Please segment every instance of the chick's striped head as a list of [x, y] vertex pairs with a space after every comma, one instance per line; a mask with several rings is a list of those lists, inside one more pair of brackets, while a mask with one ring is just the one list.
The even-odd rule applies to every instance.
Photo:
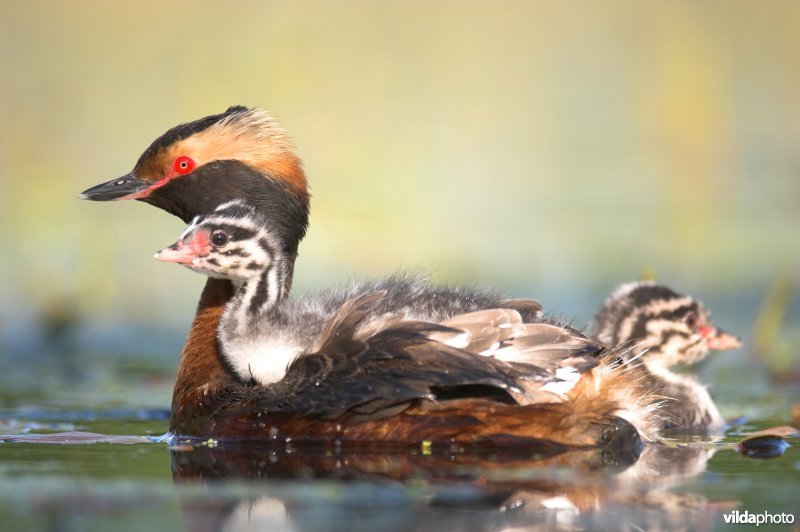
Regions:
[[268, 221], [251, 206], [238, 199], [221, 205], [210, 214], [197, 216], [184, 231], [175, 243], [157, 252], [155, 256], [158, 260], [177, 263], [208, 276], [242, 282], [260, 277], [281, 259], [281, 244], [270, 229]]
[[650, 366], [663, 367], [694, 363], [706, 357], [710, 350], [725, 350], [741, 346], [738, 338], [716, 327], [711, 320], [711, 314], [702, 303], [690, 297], [677, 293], [665, 286], [651, 282], [636, 282], [622, 285], [607, 298], [594, 320], [593, 337], [609, 345], [623, 344], [634, 347], [633, 354], [646, 350], [641, 359]]

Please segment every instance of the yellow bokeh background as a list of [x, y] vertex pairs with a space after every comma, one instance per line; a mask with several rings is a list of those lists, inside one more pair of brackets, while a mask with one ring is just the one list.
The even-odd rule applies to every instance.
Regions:
[[313, 195], [311, 229], [301, 248], [295, 288], [304, 291], [357, 277], [379, 276], [402, 267], [432, 271], [438, 281], [478, 284], [518, 295], [543, 297], [549, 308], [562, 306], [559, 295], [607, 293], [617, 284], [651, 272], [677, 288], [703, 296], [763, 290], [778, 274], [798, 278], [800, 261], [800, 5], [795, 2], [561, 2], [483, 1], [121, 2], [4, 2], [0, 12], [2, 83], [0, 87], [0, 233], [3, 238], [1, 311], [12, 314], [22, 307], [37, 313], [66, 309], [86, 318], [144, 319], [186, 325], [203, 281], [198, 275], [150, 259], [152, 253], [177, 238], [184, 224], [142, 203], [85, 203], [75, 198], [85, 188], [128, 172], [145, 146], [169, 127], [239, 104], [266, 108], [278, 116], [293, 138], [307, 170]]

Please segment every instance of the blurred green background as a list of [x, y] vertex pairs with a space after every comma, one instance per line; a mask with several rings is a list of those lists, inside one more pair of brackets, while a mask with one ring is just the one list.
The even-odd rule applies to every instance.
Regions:
[[15, 2], [1, 1], [0, 228], [2, 239], [0, 317], [4, 350], [22, 352], [75, 330], [90, 331], [69, 340], [72, 349], [114, 350], [125, 344], [166, 354], [174, 365], [204, 279], [197, 274], [150, 259], [153, 252], [177, 238], [182, 222], [139, 202], [91, 203], [75, 199], [81, 190], [129, 171], [144, 147], [171, 126], [241, 104], [266, 108], [282, 120], [305, 163], [313, 194], [311, 229], [301, 248], [295, 289], [304, 291], [357, 277], [379, 276], [402, 267], [434, 272], [436, 281], [477, 284], [521, 296], [538, 296], [550, 308], [584, 323], [613, 286], [649, 272], [680, 290], [717, 302], [716, 317], [753, 324], [763, 295], [778, 278], [789, 301], [800, 272], [800, 8], [797, 2], [410, 2], [406, 1], [210, 2]]

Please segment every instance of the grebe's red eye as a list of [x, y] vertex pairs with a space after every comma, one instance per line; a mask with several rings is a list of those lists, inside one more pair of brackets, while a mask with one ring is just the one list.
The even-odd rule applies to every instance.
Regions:
[[195, 163], [190, 157], [186, 156], [179, 156], [173, 164], [173, 168], [176, 173], [183, 175], [190, 173], [195, 167]]

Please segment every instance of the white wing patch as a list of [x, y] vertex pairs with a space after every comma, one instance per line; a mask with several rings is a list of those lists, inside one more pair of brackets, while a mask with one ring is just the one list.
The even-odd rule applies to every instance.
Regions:
[[577, 384], [581, 377], [581, 373], [577, 371], [574, 367], [565, 366], [556, 369], [556, 377], [559, 381], [553, 381], [549, 382], [542, 387], [543, 390], [563, 396], [565, 396]]

